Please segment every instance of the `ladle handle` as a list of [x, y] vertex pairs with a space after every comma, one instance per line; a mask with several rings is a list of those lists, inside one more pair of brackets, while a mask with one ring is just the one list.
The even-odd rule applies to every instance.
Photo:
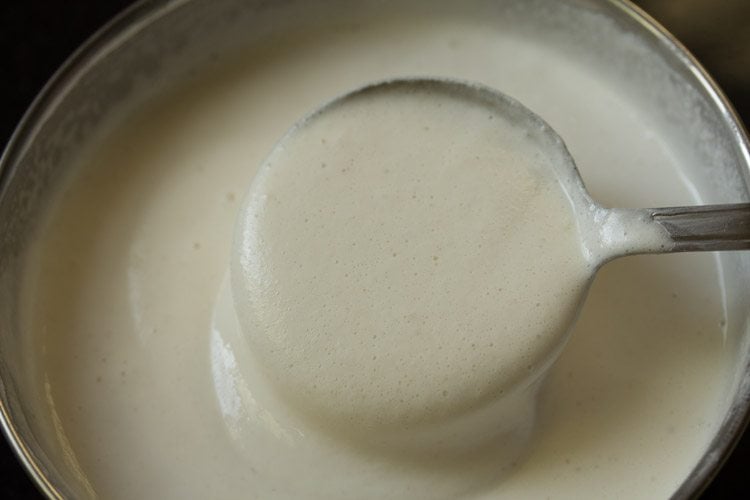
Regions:
[[670, 251], [676, 252], [687, 251], [709, 251], [750, 249], [750, 203], [742, 204], [712, 205], [650, 209], [652, 220], [662, 226], [667, 232], [675, 244]]

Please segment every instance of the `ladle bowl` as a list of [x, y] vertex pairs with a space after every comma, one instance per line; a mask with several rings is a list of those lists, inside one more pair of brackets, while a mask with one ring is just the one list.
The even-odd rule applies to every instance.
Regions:
[[[514, 99], [494, 89], [467, 82], [430, 79], [405, 79], [376, 83], [338, 97], [299, 121], [276, 145], [251, 186], [238, 219], [230, 273], [234, 306], [243, 332], [263, 369], [292, 406], [334, 434], [400, 453], [457, 453], [519, 435], [527, 436], [541, 382], [564, 347], [597, 268], [614, 258], [631, 254], [750, 249], [750, 204], [648, 209], [604, 208], [592, 200], [561, 137], [541, 118]], [[443, 284], [447, 294], [453, 293], [452, 277], [415, 282], [420, 289], [397, 305], [389, 304], [395, 289], [404, 287], [403, 275], [425, 273], [413, 263], [396, 266], [379, 262], [380, 247], [392, 244], [394, 261], [413, 247], [391, 242], [411, 239], [410, 246], [451, 247], [451, 238], [482, 244], [479, 235], [496, 230], [474, 220], [468, 211], [464, 221], [441, 230], [439, 222], [427, 234], [420, 234], [421, 219], [429, 218], [401, 192], [411, 180], [409, 176], [380, 184], [367, 173], [358, 178], [345, 173], [360, 167], [374, 170], [415, 166], [413, 177], [432, 178], [433, 172], [421, 163], [438, 164], [442, 154], [453, 157], [454, 143], [464, 146], [473, 134], [495, 133], [500, 120], [506, 127], [497, 138], [498, 151], [505, 142], [530, 141], [534, 149], [523, 152], [540, 170], [548, 169], [566, 195], [573, 222], [561, 230], [554, 226], [546, 241], [542, 222], [556, 224], [555, 214], [521, 212], [510, 218], [523, 219], [503, 238], [513, 243], [515, 230], [534, 240], [534, 252], [513, 257], [528, 261], [527, 273], [554, 273], [568, 264], [568, 255], [560, 251], [571, 234], [589, 266], [584, 273], [561, 271], [566, 281], [545, 283], [553, 292], [536, 296], [536, 308], [514, 294], [528, 283], [508, 278], [511, 290], [496, 301], [518, 301], [518, 314], [490, 321], [499, 335], [482, 350], [464, 337], [454, 343], [451, 335], [472, 337], [497, 302], [477, 305], [464, 330], [449, 319], [428, 327], [411, 324], [409, 319], [437, 314], [464, 298], [464, 291], [443, 302], [436, 289]], [[450, 112], [439, 110], [444, 123], [409, 123], [407, 114], [415, 111], [412, 105], [453, 106]], [[362, 207], [377, 220], [384, 198], [400, 208], [393, 212], [393, 232], [387, 219], [370, 226], [365, 215], [354, 223], [347, 216]], [[460, 184], [473, 168], [471, 153], [443, 171], [436, 165], [434, 176], [455, 176]], [[462, 128], [439, 143], [415, 128], [453, 127], [451, 111]], [[381, 317], [367, 318], [370, 306], [399, 312], [399, 324], [384, 329]], [[540, 188], [519, 186], [506, 208], [511, 211], [525, 205], [524, 192], [536, 197]], [[369, 245], [378, 249], [364, 260], [345, 268], [349, 254]], [[477, 266], [454, 255], [450, 263], [456, 275], [471, 273]], [[457, 209], [440, 207], [441, 200], [452, 204], [452, 197], [428, 193], [434, 212], [450, 214]], [[345, 166], [335, 157], [337, 142], [347, 142], [352, 154]], [[523, 339], [504, 340], [502, 329], [525, 332]], [[310, 295], [286, 296], [289, 289], [310, 289]], [[360, 104], [372, 101], [394, 109], [364, 108]], [[414, 134], [413, 148], [394, 143]], [[445, 381], [432, 387], [422, 382], [432, 376]], [[446, 362], [439, 351], [444, 344], [453, 354]], [[461, 106], [477, 111], [467, 123]], [[289, 221], [304, 217], [304, 225], [286, 227]], [[499, 291], [506, 283], [505, 276], [494, 277]], [[366, 186], [354, 199], [346, 198], [358, 186]], [[501, 253], [478, 266], [508, 257]], [[472, 345], [466, 357], [458, 358], [465, 345]], [[403, 349], [419, 343], [424, 351]], [[401, 371], [416, 375], [417, 381], [401, 375]], [[383, 334], [393, 336], [384, 349]], [[556, 257], [553, 263], [546, 262], [546, 252]], [[519, 154], [514, 150], [507, 159], [514, 162]], [[476, 159], [493, 154], [478, 150]], [[339, 118], [348, 125], [328, 125]], [[359, 281], [354, 289], [349, 282], [354, 275]], [[477, 276], [476, 290], [486, 284]], [[493, 196], [495, 188], [477, 196]], [[341, 229], [330, 233], [327, 224]]]

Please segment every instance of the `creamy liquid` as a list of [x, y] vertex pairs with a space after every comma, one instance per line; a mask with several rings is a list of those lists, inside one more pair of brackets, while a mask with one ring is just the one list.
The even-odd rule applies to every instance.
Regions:
[[[425, 73], [484, 82], [517, 97], [546, 118], [566, 138], [594, 195], [643, 206], [656, 204], [639, 179], [649, 175], [667, 202], [691, 200], [673, 179], [674, 158], [668, 143], [652, 139], [648, 114], [613, 91], [592, 72], [555, 51], [476, 22], [429, 19], [422, 23], [374, 22], [355, 31], [326, 32], [287, 48], [258, 52], [199, 83], [162, 98], [134, 116], [98, 145], [62, 194], [30, 257], [26, 320], [40, 347], [39, 377], [68, 465], [92, 493], [107, 498], [431, 498], [465, 496], [497, 498], [665, 497], [672, 493], [701, 455], [718, 423], [724, 377], [716, 269], [707, 255], [628, 259], [607, 265], [596, 280], [578, 325], [542, 391], [535, 430], [522, 456], [509, 464], [492, 449], [458, 459], [384, 455], [348, 445], [298, 418], [271, 390], [231, 315], [213, 309], [218, 297], [229, 261], [233, 226], [241, 197], [267, 153], [289, 125], [322, 101], [367, 82], [403, 74]], [[434, 274], [450, 255], [425, 250], [421, 271]], [[471, 306], [489, 307], [480, 294]], [[446, 380], [452, 390], [461, 388], [461, 380]], [[576, 119], [559, 103], [572, 103]], [[476, 359], [486, 371], [491, 365], [481, 356]]]
[[548, 367], [563, 344], [595, 268], [586, 258], [573, 204], [558, 177], [573, 171], [563, 147], [540, 131], [540, 124], [514, 104], [469, 87], [463, 95], [453, 87], [424, 83], [413, 89], [401, 82], [363, 90], [329, 106], [293, 130], [277, 145], [254, 181], [238, 218], [232, 265], [233, 302], [253, 354], [285, 399], [337, 434], [351, 434], [391, 451], [435, 454], [438, 449], [490, 447], [496, 434], [530, 425], [528, 405], [536, 391], [531, 387]]

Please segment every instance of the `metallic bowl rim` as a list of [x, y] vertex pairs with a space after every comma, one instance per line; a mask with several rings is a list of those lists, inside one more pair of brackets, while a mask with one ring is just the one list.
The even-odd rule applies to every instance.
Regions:
[[[6, 187], [17, 166], [15, 160], [24, 152], [27, 141], [42, 120], [48, 108], [70, 83], [113, 42], [137, 25], [147, 25], [168, 11], [190, 2], [190, 0], [137, 0], [96, 31], [66, 60], [43, 87], [25, 113], [10, 138], [0, 158], [0, 199], [4, 196]], [[748, 168], [744, 173], [746, 185], [750, 177], [750, 142], [744, 125], [735, 109], [719, 86], [702, 65], [681, 42], [657, 21], [630, 0], [602, 0], [645, 30], [682, 65], [691, 71], [698, 87], [704, 90], [732, 132], [733, 141]], [[750, 420], [750, 363], [745, 366], [742, 380], [734, 397], [729, 413], [718, 430], [708, 449], [672, 496], [677, 499], [698, 497], [710, 483], [731, 454]], [[14, 425], [8, 409], [6, 387], [0, 379], [0, 427], [13, 451], [39, 490], [49, 498], [64, 498], [64, 494], [44, 473]]]

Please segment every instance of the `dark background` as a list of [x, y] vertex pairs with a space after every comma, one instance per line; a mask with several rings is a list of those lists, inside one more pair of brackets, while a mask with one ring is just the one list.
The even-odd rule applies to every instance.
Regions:
[[[0, 146], [4, 147], [24, 111], [44, 84], [71, 53], [100, 26], [129, 4], [131, 0], [0, 0]], [[635, 2], [664, 25], [693, 52], [720, 84], [746, 123], [750, 123], [750, 0], [640, 0]], [[750, 498], [750, 467], [750, 431], [740, 442], [727, 463], [701, 498]], [[35, 499], [41, 497], [15, 458], [6, 442], [0, 438], [0, 499]]]

